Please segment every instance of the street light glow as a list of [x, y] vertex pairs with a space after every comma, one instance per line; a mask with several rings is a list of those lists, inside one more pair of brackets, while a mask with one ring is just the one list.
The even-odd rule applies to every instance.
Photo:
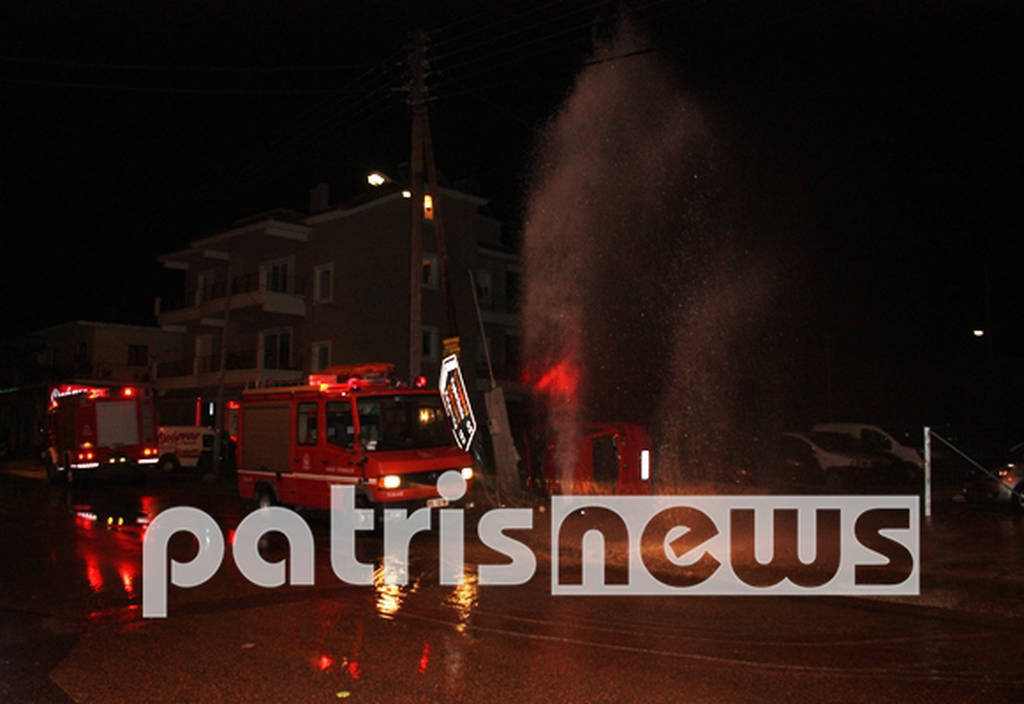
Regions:
[[980, 329], [975, 329], [974, 328], [973, 333], [974, 336], [979, 338], [984, 336], [985, 332], [984, 330]]
[[388, 179], [380, 172], [375, 171], [370, 173], [367, 177], [367, 181], [371, 186], [378, 187], [386, 183]]

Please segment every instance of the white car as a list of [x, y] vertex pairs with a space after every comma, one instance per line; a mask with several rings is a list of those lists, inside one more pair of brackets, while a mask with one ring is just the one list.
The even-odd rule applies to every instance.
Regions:
[[823, 423], [813, 426], [814, 431], [837, 433], [849, 436], [856, 439], [865, 450], [889, 455], [905, 468], [910, 470], [910, 479], [918, 475], [924, 466], [924, 460], [918, 449], [907, 443], [906, 434], [890, 431], [876, 425], [848, 423]]
[[805, 433], [783, 433], [783, 461], [791, 475], [799, 481], [813, 483], [824, 482], [827, 486], [836, 487], [843, 485], [853, 476], [867, 473], [873, 470], [883, 470], [891, 463], [881, 455], [861, 451], [852, 447], [852, 441], [842, 434], [813, 431]]

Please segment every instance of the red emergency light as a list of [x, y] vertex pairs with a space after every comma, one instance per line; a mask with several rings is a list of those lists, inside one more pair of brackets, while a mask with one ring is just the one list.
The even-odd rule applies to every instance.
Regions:
[[328, 367], [308, 376], [308, 385], [317, 386], [323, 391], [336, 387], [353, 391], [368, 386], [384, 386], [393, 385], [395, 365], [391, 363], [368, 363], [357, 365], [341, 365]]

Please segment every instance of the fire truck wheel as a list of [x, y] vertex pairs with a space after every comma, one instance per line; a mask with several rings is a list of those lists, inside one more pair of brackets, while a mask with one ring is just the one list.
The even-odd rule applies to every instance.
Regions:
[[177, 457], [173, 454], [165, 454], [160, 458], [159, 465], [160, 470], [170, 473], [178, 471], [180, 468], [180, 463]]
[[[62, 468], [59, 473], [65, 475], [69, 484], [76, 484], [75, 474], [71, 468], [70, 455], [65, 455], [63, 459]], [[82, 481], [77, 480], [79, 484]]]
[[56, 485], [64, 482], [67, 478], [67, 473], [64, 471], [60, 471], [50, 457], [47, 455], [44, 460], [46, 475], [49, 482]]

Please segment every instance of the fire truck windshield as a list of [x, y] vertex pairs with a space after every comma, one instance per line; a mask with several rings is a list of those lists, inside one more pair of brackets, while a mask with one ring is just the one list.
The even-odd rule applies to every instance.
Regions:
[[452, 444], [452, 436], [438, 396], [420, 395], [403, 396], [385, 396], [362, 398], [357, 401], [360, 426], [360, 440], [367, 451], [384, 451], [446, 446]]

